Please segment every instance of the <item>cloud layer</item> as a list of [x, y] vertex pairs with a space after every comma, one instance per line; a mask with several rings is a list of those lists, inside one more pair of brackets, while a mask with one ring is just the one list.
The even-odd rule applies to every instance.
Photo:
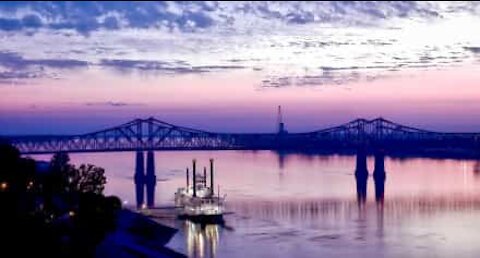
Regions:
[[280, 22], [289, 24], [332, 23], [349, 25], [370, 24], [376, 25], [379, 20], [398, 18], [437, 18], [452, 12], [464, 12], [477, 13], [479, 9], [479, 4], [474, 2], [450, 3], [417, 2], [347, 1], [297, 2], [219, 2], [211, 1], [177, 2], [81, 2], [7, 2], [0, 4], [2, 15], [0, 19], [0, 29], [7, 31], [44, 28], [57, 29], [72, 29], [82, 33], [86, 33], [100, 29], [115, 30], [129, 28], [164, 28], [169, 30], [190, 31], [218, 26], [237, 27], [241, 24], [263, 20], [269, 22]]
[[246, 69], [264, 78], [258, 84], [263, 87], [308, 86], [368, 81], [395, 76], [399, 72], [441, 68], [464, 64], [477, 60], [480, 47], [480, 39], [473, 25], [480, 21], [480, 4], [476, 2], [358, 2], [324, 1], [320, 2], [4, 2], [0, 3], [0, 37], [4, 43], [0, 47], [0, 83], [7, 83], [13, 79], [25, 82], [44, 77], [62, 77], [62, 69], [95, 68], [148, 72], [160, 75], [207, 74]]

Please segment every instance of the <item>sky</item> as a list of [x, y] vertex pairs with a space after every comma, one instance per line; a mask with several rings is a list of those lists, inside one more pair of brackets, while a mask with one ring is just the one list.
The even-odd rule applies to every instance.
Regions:
[[472, 2], [221, 2], [0, 2], [0, 134], [69, 134], [84, 133], [123, 123], [136, 118], [155, 117], [170, 123], [217, 132], [275, 132], [277, 105], [282, 105], [284, 120], [289, 132], [305, 132], [339, 124], [361, 117], [368, 118], [382, 117], [407, 125], [439, 131], [480, 131], [480, 34], [477, 26], [480, 22], [480, 3]]

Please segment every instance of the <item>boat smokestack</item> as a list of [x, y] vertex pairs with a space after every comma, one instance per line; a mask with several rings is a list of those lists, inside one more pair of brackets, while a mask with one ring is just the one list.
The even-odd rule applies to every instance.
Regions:
[[205, 166], [203, 171], [204, 173], [204, 187], [207, 187], [207, 173], [206, 168]]
[[196, 197], [196, 161], [197, 160], [193, 159], [193, 197]]
[[210, 159], [210, 188], [213, 196], [214, 192], [214, 172], [213, 163], [213, 159]]
[[188, 192], [189, 184], [189, 169], [187, 166], [186, 171], [186, 184], [187, 190]]

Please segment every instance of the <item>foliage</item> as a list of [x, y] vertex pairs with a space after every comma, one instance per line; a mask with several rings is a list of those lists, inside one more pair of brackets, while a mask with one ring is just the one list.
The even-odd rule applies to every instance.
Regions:
[[65, 152], [58, 152], [53, 155], [50, 162], [50, 167], [52, 172], [65, 172], [69, 170], [71, 166], [69, 163], [70, 161], [70, 159], [67, 153]]
[[[3, 237], [0, 241], [2, 249], [2, 257], [22, 257], [26, 256], [45, 257], [93, 257], [95, 248], [102, 240], [107, 232], [115, 228], [116, 212], [121, 209], [121, 201], [116, 197], [106, 197], [102, 195], [106, 179], [104, 169], [90, 164], [83, 164], [77, 168], [71, 164], [67, 153], [57, 153], [52, 158], [47, 171], [38, 170], [36, 160], [21, 157], [17, 149], [8, 144], [0, 143], [0, 201], [2, 208], [0, 215], [0, 225]], [[23, 248], [17, 248], [20, 243]]]
[[106, 183], [105, 171], [103, 168], [90, 164], [82, 164], [77, 168], [73, 165], [69, 163], [70, 159], [67, 153], [63, 152], [54, 154], [50, 162], [50, 182], [53, 182], [56, 187], [56, 192], [73, 193], [87, 193], [89, 192], [97, 194], [102, 194]]
[[66, 178], [68, 189], [71, 191], [87, 193], [88, 192], [98, 194], [103, 194], [104, 186], [106, 182], [105, 172], [103, 168], [95, 166], [91, 164], [83, 164], [77, 169], [70, 169], [67, 171]]

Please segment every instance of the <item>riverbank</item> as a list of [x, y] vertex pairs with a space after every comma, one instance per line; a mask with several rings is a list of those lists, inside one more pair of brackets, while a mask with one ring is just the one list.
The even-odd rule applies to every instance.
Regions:
[[117, 229], [107, 235], [97, 248], [96, 253], [96, 257], [132, 258], [136, 257], [187, 257], [182, 254], [170, 249], [165, 246], [175, 234], [178, 230], [158, 223], [144, 215], [127, 209], [123, 209], [118, 213], [117, 220]]

